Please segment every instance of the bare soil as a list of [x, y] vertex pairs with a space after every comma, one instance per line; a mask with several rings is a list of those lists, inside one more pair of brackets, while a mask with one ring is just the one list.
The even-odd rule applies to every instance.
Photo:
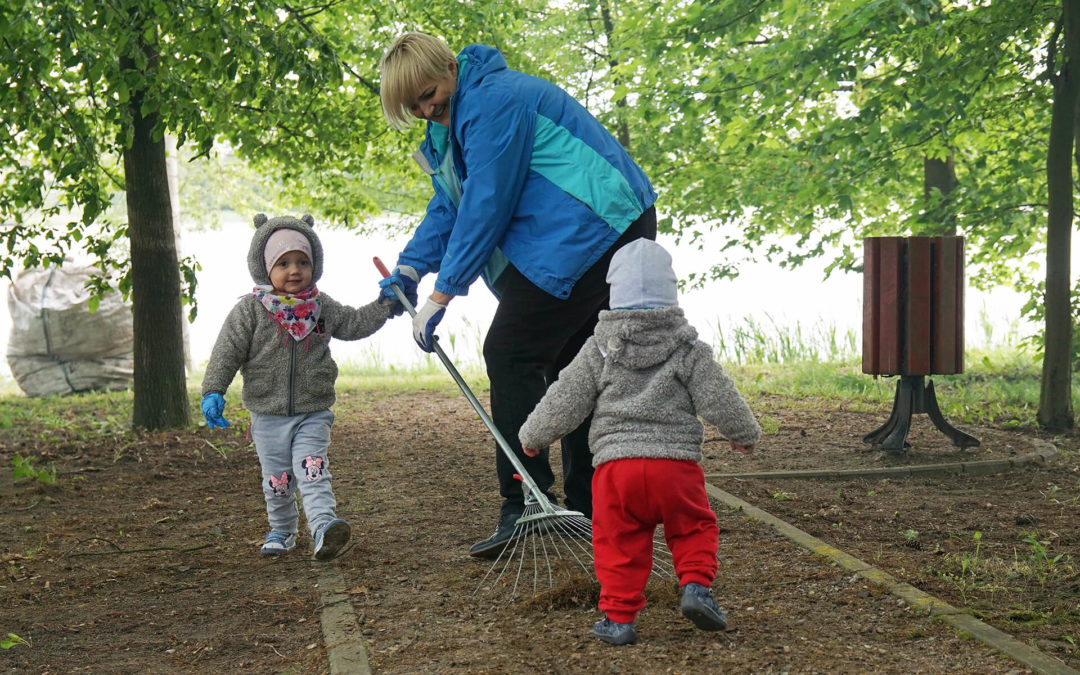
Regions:
[[[0, 638], [12, 633], [27, 641], [0, 652], [0, 671], [38, 673], [329, 673], [328, 650], [321, 633], [321, 576], [328, 565], [339, 568], [375, 673], [500, 673], [913, 672], [1010, 673], [1027, 669], [743, 515], [715, 504], [721, 533], [720, 573], [713, 588], [732, 625], [723, 633], [700, 632], [680, 616], [674, 582], [651, 581], [635, 646], [611, 647], [590, 636], [598, 590], [594, 581], [578, 573], [549, 591], [505, 602], [498, 594], [473, 594], [491, 563], [468, 558], [467, 547], [490, 534], [498, 513], [493, 439], [459, 392], [445, 390], [399, 393], [345, 392], [339, 397], [331, 459], [339, 511], [354, 527], [354, 544], [332, 563], [314, 563], [308, 538], [281, 559], [264, 559], [257, 551], [266, 530], [257, 459], [242, 429], [141, 433], [43, 433], [29, 420], [14, 419], [0, 434]], [[959, 425], [983, 441], [981, 447], [959, 451], [922, 416], [915, 417], [910, 450], [892, 455], [862, 444], [862, 436], [882, 423], [889, 411], [861, 412], [832, 402], [760, 397], [750, 404], [773, 427], [752, 456], [735, 454], [711, 430], [704, 449], [710, 483], [1080, 669], [1080, 504], [1080, 468], [1077, 435], [1046, 439], [1034, 432]], [[866, 469], [1029, 456], [1048, 439], [1059, 449], [1054, 460], [997, 474], [901, 478], [731, 478], [721, 474], [801, 469]], [[56, 485], [13, 479], [8, 468], [16, 454], [59, 469]]]

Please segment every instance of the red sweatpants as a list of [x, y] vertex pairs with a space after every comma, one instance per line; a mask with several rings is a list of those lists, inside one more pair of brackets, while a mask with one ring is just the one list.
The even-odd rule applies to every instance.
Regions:
[[662, 523], [680, 585], [694, 582], [710, 587], [717, 571], [718, 529], [715, 515], [709, 506], [702, 467], [697, 462], [646, 458], [633, 458], [606, 462], [597, 468], [592, 479], [593, 499], [593, 538], [595, 571], [601, 587], [599, 607], [613, 621], [630, 624], [645, 605], [644, 591], [652, 566], [653, 537], [656, 526]]

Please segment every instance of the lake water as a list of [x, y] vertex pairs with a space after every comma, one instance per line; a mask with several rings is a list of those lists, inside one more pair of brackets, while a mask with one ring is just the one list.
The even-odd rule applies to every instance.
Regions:
[[[798, 324], [804, 334], [835, 328], [841, 335], [852, 331], [856, 350], [861, 349], [862, 275], [838, 273], [823, 281], [823, 263], [812, 261], [800, 269], [786, 270], [763, 262], [745, 266], [737, 279], [712, 282], [707, 288], [688, 291], [680, 296], [680, 304], [702, 338], [719, 348], [719, 329], [730, 342], [730, 331], [751, 321], [766, 330], [791, 331]], [[197, 320], [189, 326], [191, 357], [196, 368], [205, 365], [222, 322], [239, 297], [252, 289], [245, 259], [253, 226], [236, 218], [223, 224], [220, 230], [184, 233], [182, 245], [185, 254], [195, 253], [203, 268], [199, 278]], [[354, 307], [375, 299], [380, 275], [371, 261], [377, 255], [391, 268], [406, 238], [366, 237], [340, 230], [318, 229], [325, 251], [324, 273], [318, 287], [339, 301]], [[477, 282], [468, 295], [454, 299], [438, 331], [447, 354], [457, 365], [479, 364], [482, 339], [496, 303], [482, 282]], [[338, 364], [349, 362], [407, 366], [430, 358], [415, 346], [408, 317], [398, 317], [369, 339], [353, 342], [336, 342], [333, 349]], [[1016, 329], [1022, 298], [1005, 288], [988, 294], [966, 289], [965, 331], [968, 348], [986, 343], [986, 326], [993, 328], [992, 340], [998, 340], [1005, 331]], [[704, 270], [717, 247], [706, 246], [704, 250], [678, 245], [662, 234], [659, 240], [673, 255], [675, 270], [680, 277]], [[11, 326], [5, 280], [0, 318], [0, 349], [5, 354]], [[421, 281], [421, 299], [432, 290], [433, 276]], [[6, 359], [0, 363], [0, 377], [11, 378]]]

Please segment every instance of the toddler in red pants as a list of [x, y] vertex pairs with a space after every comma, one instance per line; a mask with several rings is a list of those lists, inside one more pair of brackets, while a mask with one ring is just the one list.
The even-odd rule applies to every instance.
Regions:
[[662, 523], [682, 591], [681, 612], [702, 630], [724, 630], [728, 622], [713, 598], [710, 588], [717, 570], [718, 528], [706, 494], [701, 449], [705, 431], [699, 417], [716, 426], [736, 451], [749, 452], [761, 436], [761, 428], [732, 381], [713, 358], [711, 347], [700, 341], [677, 304], [677, 282], [668, 253], [656, 242], [639, 238], [614, 254], [607, 275], [612, 310], [602, 311], [593, 335], [552, 385], [521, 428], [519, 438], [526, 454], [534, 454], [577, 427], [588, 415], [593, 415], [589, 439], [595, 470], [592, 482], [594, 565], [601, 588], [599, 607], [606, 615], [594, 625], [593, 634], [612, 645], [636, 642], [635, 619], [645, 604], [644, 589], [652, 567], [653, 531]]

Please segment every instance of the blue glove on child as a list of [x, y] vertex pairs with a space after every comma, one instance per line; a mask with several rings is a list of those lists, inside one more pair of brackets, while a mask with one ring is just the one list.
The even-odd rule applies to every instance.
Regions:
[[438, 339], [434, 334], [434, 330], [444, 316], [446, 305], [440, 304], [429, 298], [426, 302], [416, 313], [413, 318], [413, 337], [420, 348], [426, 352], [431, 353], [434, 349], [434, 342]]
[[380, 280], [379, 285], [382, 289], [380, 295], [380, 303], [385, 304], [389, 302], [397, 303], [391, 312], [393, 316], [399, 316], [405, 311], [405, 307], [399, 301], [397, 296], [392, 286], [397, 285], [403, 292], [410, 305], [415, 308], [418, 298], [418, 287], [419, 275], [413, 267], [406, 265], [398, 265], [389, 276]]
[[201, 408], [208, 425], [212, 430], [215, 426], [223, 428], [229, 427], [230, 423], [223, 417], [224, 405], [224, 397], [219, 393], [210, 393], [203, 397]]

